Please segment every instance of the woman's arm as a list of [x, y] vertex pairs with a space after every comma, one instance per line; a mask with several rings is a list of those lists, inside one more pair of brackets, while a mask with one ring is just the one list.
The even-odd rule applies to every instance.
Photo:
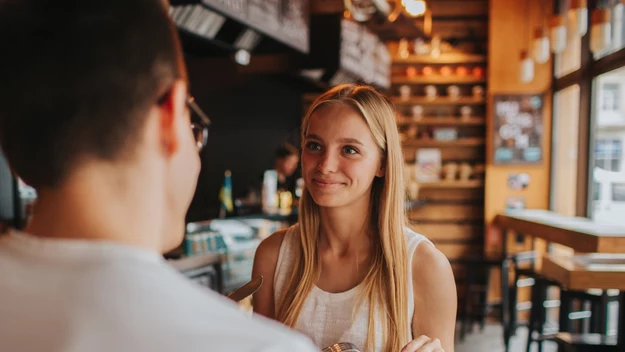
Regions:
[[259, 290], [253, 296], [253, 308], [254, 312], [269, 318], [275, 319], [274, 289], [273, 285], [274, 281], [274, 275], [282, 242], [287, 229], [276, 232], [261, 242], [255, 253], [253, 268], [252, 273], [252, 277], [263, 276], [263, 283]]
[[438, 339], [445, 352], [454, 352], [454, 338], [456, 322], [457, 304], [457, 294], [454, 276], [449, 261], [441, 251], [428, 243], [421, 243], [416, 248], [412, 262], [413, 270], [414, 313], [412, 323], [413, 336], [417, 338], [424, 335], [433, 339]]

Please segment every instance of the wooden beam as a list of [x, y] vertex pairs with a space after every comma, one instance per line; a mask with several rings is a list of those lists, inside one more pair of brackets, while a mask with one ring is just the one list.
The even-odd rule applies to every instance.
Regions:
[[237, 65], [237, 73], [246, 74], [257, 74], [280, 73], [289, 72], [298, 67], [298, 62], [292, 55], [286, 54], [268, 54], [266, 55], [252, 55], [249, 65], [244, 66], [242, 65]]
[[311, 0], [310, 6], [310, 10], [312, 15], [319, 14], [339, 14], [345, 11], [344, 0]]
[[[576, 199], [576, 215], [584, 217], [587, 216], [587, 206], [590, 169], [590, 150], [595, 150], [590, 148], [591, 142], [594, 142], [591, 134], [593, 130], [591, 127], [592, 105], [592, 92], [593, 76], [589, 69], [593, 62], [592, 55], [590, 49], [590, 33], [588, 33], [582, 38], [581, 49], [581, 69], [575, 72], [579, 74], [578, 81], [580, 88], [579, 116], [578, 129], [577, 172]], [[596, 5], [595, 0], [590, 0], [590, 6]]]
[[448, 1], [428, 1], [428, 6], [430, 7], [433, 16], [465, 16], [488, 15], [489, 9], [488, 1], [484, 0], [452, 0]]

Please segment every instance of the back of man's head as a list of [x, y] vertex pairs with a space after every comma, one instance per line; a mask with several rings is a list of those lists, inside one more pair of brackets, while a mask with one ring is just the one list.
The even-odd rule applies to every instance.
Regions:
[[92, 158], [112, 161], [131, 153], [149, 110], [175, 79], [187, 79], [179, 43], [163, 0], [5, 0], [0, 3], [0, 44], [2, 51], [0, 58], [0, 143], [14, 171], [27, 183], [37, 188], [59, 186], [81, 160]]

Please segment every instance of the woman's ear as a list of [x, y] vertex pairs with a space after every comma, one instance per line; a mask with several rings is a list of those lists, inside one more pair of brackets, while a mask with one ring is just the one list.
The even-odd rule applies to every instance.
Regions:
[[376, 176], [380, 178], [384, 177], [386, 172], [386, 158], [384, 157], [382, 157], [382, 159], [380, 163], [380, 165], [376, 173]]

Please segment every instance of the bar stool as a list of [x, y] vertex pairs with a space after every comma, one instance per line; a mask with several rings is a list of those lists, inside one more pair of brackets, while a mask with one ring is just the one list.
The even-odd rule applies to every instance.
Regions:
[[501, 256], [495, 255], [484, 256], [465, 258], [460, 262], [466, 266], [466, 272], [465, 291], [461, 306], [459, 317], [461, 324], [461, 328], [459, 336], [461, 341], [464, 340], [466, 334], [473, 326], [477, 321], [482, 331], [485, 325], [485, 321], [490, 309], [501, 309], [501, 303], [488, 304], [487, 301], [488, 288], [490, 283], [490, 273], [492, 268], [501, 268], [504, 261]]
[[[613, 295], [609, 294], [605, 291], [598, 295], [591, 292], [566, 291], [564, 300], [565, 304], [563, 311], [560, 314], [560, 320], [563, 327], [559, 333], [547, 338], [554, 341], [558, 344], [560, 350], [567, 352], [608, 352], [625, 351], [625, 346], [619, 344], [619, 336], [625, 336], [624, 326], [619, 323], [618, 329], [618, 336], [607, 335], [607, 328], [606, 324], [608, 303], [619, 301], [620, 309], [620, 314], [625, 313], [623, 306], [625, 299], [625, 294]], [[566, 324], [566, 310], [572, 306], [572, 301], [566, 296], [570, 296], [574, 299], [580, 299], [580, 294], [582, 299], [589, 295], [594, 296], [594, 305], [590, 306], [591, 314], [596, 317], [590, 321], [590, 324], [581, 329], [576, 329], [570, 324]], [[618, 317], [621, 323], [624, 321], [624, 317]], [[577, 331], [573, 333], [576, 330], [582, 330], [581, 333]]]
[[[565, 351], [613, 351], [612, 347], [616, 345], [616, 337], [606, 336], [607, 328], [606, 324], [608, 304], [616, 300], [616, 297], [610, 297], [605, 291], [598, 294], [591, 292], [573, 291], [560, 288], [560, 307], [558, 319], [558, 332], [554, 334], [544, 334], [544, 328], [546, 317], [546, 313], [543, 303], [545, 298], [542, 294], [543, 290], [537, 289], [532, 291], [532, 307], [528, 329], [528, 337], [526, 351], [529, 352], [533, 342], [538, 342], [538, 352], [542, 351], [543, 342], [548, 340], [555, 341]], [[573, 323], [587, 321], [584, 328], [574, 328]], [[582, 310], [575, 311], [575, 303], [579, 303]], [[534, 337], [534, 332], [538, 332], [538, 337]], [[573, 332], [582, 332], [576, 334]], [[585, 304], [588, 308], [584, 308]]]
[[[465, 260], [467, 267], [467, 277], [465, 294], [461, 312], [461, 323], [460, 339], [463, 340], [468, 330], [477, 321], [483, 330], [486, 317], [490, 309], [500, 309], [500, 320], [503, 327], [503, 338], [506, 351], [508, 351], [510, 338], [515, 335], [518, 327], [526, 324], [518, 322], [518, 311], [526, 309], [523, 304], [517, 304], [518, 287], [532, 286], [536, 285], [536, 280], [540, 278], [532, 271], [537, 254], [533, 250], [510, 255], [506, 257], [495, 255], [471, 258]], [[496, 268], [501, 269], [501, 302], [489, 304], [486, 302], [491, 270]], [[513, 280], [509, 276], [511, 267], [513, 270]], [[539, 287], [547, 287], [541, 280]], [[526, 307], [531, 302], [524, 302]], [[472, 302], [477, 299], [477, 303]]]
[[[534, 270], [535, 263], [538, 253], [534, 251], [518, 253], [508, 257], [504, 270], [509, 274], [510, 262], [512, 266], [513, 279], [502, 281], [502, 291], [509, 297], [504, 302], [505, 317], [502, 321], [504, 332], [504, 341], [506, 352], [509, 348], [509, 342], [511, 337], [516, 335], [517, 329], [522, 326], [530, 326], [534, 323], [531, 319], [527, 321], [519, 321], [518, 314], [522, 311], [530, 310], [530, 319], [532, 310], [538, 310], [540, 318], [540, 327], [543, 328], [546, 320], [546, 306], [551, 308], [559, 306], [559, 300], [548, 300], [547, 294], [549, 289], [553, 287], [560, 287], [557, 282], [549, 279]], [[531, 300], [524, 302], [518, 302], [518, 289], [523, 287], [531, 287]], [[512, 281], [512, 285], [507, 284]]]

